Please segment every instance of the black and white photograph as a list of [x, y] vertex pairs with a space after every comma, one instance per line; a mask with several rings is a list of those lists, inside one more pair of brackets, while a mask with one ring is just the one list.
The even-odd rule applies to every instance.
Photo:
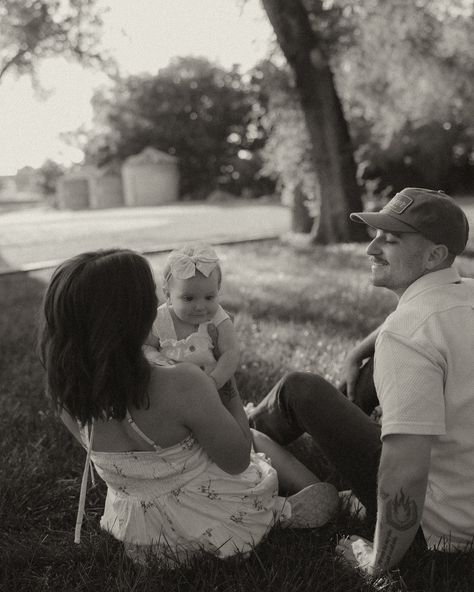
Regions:
[[474, 1], [465, 0], [0, 0], [0, 591], [15, 592], [473, 592], [474, 578]]

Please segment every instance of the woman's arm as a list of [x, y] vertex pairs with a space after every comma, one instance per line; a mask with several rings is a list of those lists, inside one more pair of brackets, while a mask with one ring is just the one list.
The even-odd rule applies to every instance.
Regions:
[[[218, 393], [221, 401], [225, 408], [230, 412], [241, 428], [248, 441], [251, 442], [252, 438], [248, 418], [245, 412], [243, 404], [237, 389], [235, 388], [226, 389]], [[215, 384], [211, 385], [215, 388]]]
[[[219, 389], [230, 380], [233, 381], [240, 357], [237, 337], [232, 320], [228, 317], [215, 328], [217, 335], [216, 349], [219, 355], [216, 367], [209, 375], [213, 380], [217, 388]], [[242, 401], [236, 388], [231, 387], [223, 392], [219, 393], [223, 404], [237, 421], [241, 427], [250, 442], [252, 439], [247, 416], [244, 410]]]
[[237, 336], [231, 319], [227, 318], [218, 325], [217, 330], [217, 347], [219, 355], [215, 369], [209, 374], [216, 384], [216, 388], [220, 389], [235, 373], [240, 359], [240, 354]]
[[196, 367], [190, 364], [182, 363], [179, 367], [179, 377], [174, 386], [180, 396], [176, 398], [177, 412], [182, 419], [183, 423], [193, 434], [212, 460], [223, 470], [232, 474], [240, 473], [246, 469], [250, 461], [251, 438], [247, 420], [239, 396], [232, 397], [226, 405], [223, 404], [212, 381]]

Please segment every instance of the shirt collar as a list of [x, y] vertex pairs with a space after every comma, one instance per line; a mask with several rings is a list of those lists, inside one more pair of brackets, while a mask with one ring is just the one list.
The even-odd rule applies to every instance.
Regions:
[[400, 298], [398, 305], [399, 306], [407, 302], [418, 295], [425, 290], [461, 281], [461, 277], [456, 269], [452, 267], [429, 273], [420, 277], [407, 288]]

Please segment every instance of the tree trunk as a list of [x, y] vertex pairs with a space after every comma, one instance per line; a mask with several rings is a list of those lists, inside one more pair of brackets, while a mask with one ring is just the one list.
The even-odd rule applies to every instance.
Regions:
[[291, 228], [292, 232], [299, 233], [309, 234], [312, 232], [313, 224], [313, 219], [310, 215], [308, 208], [306, 204], [308, 198], [305, 194], [300, 183], [294, 188], [293, 195], [292, 212], [291, 219], [292, 217]]
[[311, 27], [307, 12], [301, 0], [261, 0], [273, 28], [279, 44], [295, 76], [295, 80], [312, 145], [315, 170], [319, 180], [321, 200], [320, 215], [312, 231], [312, 241], [319, 243], [330, 243], [368, 240], [365, 226], [352, 223], [349, 218], [350, 211], [362, 211], [361, 190], [356, 181], [356, 171], [351, 140], [339, 97], [335, 88], [334, 79], [328, 60]]

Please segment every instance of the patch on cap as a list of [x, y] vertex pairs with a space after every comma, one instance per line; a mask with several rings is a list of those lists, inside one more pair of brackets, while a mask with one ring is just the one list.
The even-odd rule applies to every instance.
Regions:
[[387, 204], [385, 208], [390, 210], [397, 214], [401, 214], [412, 204], [414, 200], [406, 195], [399, 193], [393, 197], [391, 201]]

